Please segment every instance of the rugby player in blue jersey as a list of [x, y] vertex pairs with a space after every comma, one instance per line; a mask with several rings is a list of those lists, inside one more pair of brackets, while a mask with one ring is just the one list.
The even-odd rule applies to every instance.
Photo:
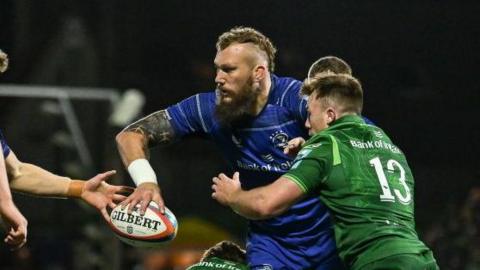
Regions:
[[[116, 172], [111, 171], [100, 174], [87, 181], [79, 180], [75, 180], [53, 174], [35, 165], [27, 163], [21, 162], [10, 148], [0, 130], [0, 214], [6, 226], [7, 235], [3, 241], [14, 249], [22, 247], [27, 242], [27, 221], [17, 208], [13, 202], [10, 188], [15, 191], [38, 196], [80, 198], [100, 211], [105, 219], [109, 219], [106, 207], [115, 207], [115, 203], [126, 198], [121, 193], [131, 191], [130, 187], [114, 186], [103, 182]], [[7, 55], [0, 50], [0, 73], [2, 73], [8, 68], [8, 60]]]
[[[200, 135], [208, 138], [218, 144], [224, 155], [234, 169], [240, 172], [243, 178], [250, 180], [241, 184], [245, 190], [267, 185], [289, 170], [293, 159], [285, 154], [284, 150], [289, 140], [296, 137], [307, 137], [307, 132], [303, 124], [306, 119], [306, 100], [300, 96], [301, 81], [286, 77], [279, 77], [273, 74], [275, 49], [269, 39], [255, 29], [237, 26], [219, 37], [216, 45], [217, 51], [214, 62], [216, 69], [216, 89], [210, 92], [197, 94], [167, 108], [153, 113], [126, 127], [116, 138], [121, 157], [137, 187], [136, 191], [121, 203], [125, 206], [129, 204], [130, 212], [135, 205], [140, 204], [140, 212], [144, 211], [151, 200], [155, 201], [163, 210], [164, 204], [154, 171], [148, 161], [146, 154], [150, 146], [167, 144], [189, 135]], [[343, 267], [337, 255], [331, 223], [325, 207], [314, 195], [299, 202], [281, 216], [261, 221], [249, 221], [249, 230], [246, 248], [248, 265], [250, 269], [342, 269]]]

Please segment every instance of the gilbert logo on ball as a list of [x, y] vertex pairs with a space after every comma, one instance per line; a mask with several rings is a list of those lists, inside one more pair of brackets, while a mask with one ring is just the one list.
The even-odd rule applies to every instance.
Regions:
[[152, 201], [142, 217], [137, 208], [131, 213], [127, 212], [128, 206], [123, 209], [119, 206], [115, 207], [110, 214], [110, 219], [109, 224], [112, 229], [120, 240], [130, 245], [137, 247], [158, 247], [174, 239], [178, 229], [178, 224], [175, 215], [167, 208], [165, 208], [165, 214], [161, 214], [157, 205]]

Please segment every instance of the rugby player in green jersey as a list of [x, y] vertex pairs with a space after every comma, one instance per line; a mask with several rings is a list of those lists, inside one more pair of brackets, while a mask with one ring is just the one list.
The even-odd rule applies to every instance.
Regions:
[[246, 255], [245, 251], [236, 244], [230, 241], [223, 241], [208, 249], [204, 254], [200, 262], [187, 268], [187, 270], [216, 270], [220, 269], [231, 270], [247, 270], [248, 268], [246, 264]]
[[335, 226], [335, 237], [340, 256], [349, 269], [365, 269], [439, 269], [431, 251], [419, 238], [415, 230], [414, 211], [414, 180], [410, 169], [403, 153], [380, 128], [366, 124], [360, 116], [363, 104], [363, 93], [360, 81], [349, 75], [343, 74], [321, 73], [305, 81], [302, 91], [308, 98], [308, 108], [309, 116], [305, 124], [311, 137], [308, 141], [292, 140], [293, 147], [286, 150], [293, 153], [297, 145], [302, 146], [290, 171], [268, 186], [259, 187], [248, 191], [242, 190], [237, 172], [230, 178], [223, 174], [213, 179], [213, 192], [212, 197], [221, 203], [229, 206], [237, 213], [250, 219], [266, 219], [282, 213], [298, 200], [310, 193], [318, 193], [321, 199], [329, 209]]

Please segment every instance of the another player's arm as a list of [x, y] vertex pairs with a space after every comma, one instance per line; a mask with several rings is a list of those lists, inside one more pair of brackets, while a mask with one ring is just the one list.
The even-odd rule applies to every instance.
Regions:
[[20, 212], [13, 202], [12, 196], [10, 190], [3, 153], [2, 145], [0, 143], [0, 215], [4, 222], [7, 235], [3, 241], [14, 248], [14, 249], [22, 247], [27, 241], [27, 229], [28, 223], [24, 216]]
[[120, 202], [126, 198], [119, 193], [131, 192], [130, 188], [122, 186], [114, 186], [103, 182], [115, 173], [115, 171], [110, 171], [99, 174], [87, 181], [81, 180], [73, 180], [67, 177], [56, 175], [38, 166], [32, 164], [21, 162], [16, 156], [12, 150], [5, 160], [6, 170], [9, 176], [11, 190], [37, 196], [72, 198], [79, 198], [83, 200], [100, 211], [105, 218], [108, 218], [106, 207], [115, 207], [115, 202]]
[[8, 67], [8, 58], [7, 54], [5, 54], [1, 49], [0, 52], [0, 73], [2, 73], [6, 71]]
[[252, 220], [265, 219], [273, 217], [281, 214], [291, 207], [292, 205], [305, 196], [305, 192], [293, 181], [283, 176], [278, 179], [274, 182], [266, 186], [260, 187], [247, 191], [241, 189], [238, 173], [235, 173], [232, 179], [221, 173], [218, 177], [213, 178], [214, 183], [212, 187], [213, 191], [212, 197], [222, 204], [229, 206], [238, 214]]
[[232, 179], [222, 174], [212, 180], [214, 183], [212, 187], [213, 191], [212, 197], [221, 203], [229, 206], [236, 212], [241, 215], [250, 219], [264, 219], [273, 217], [281, 214], [296, 202], [304, 197], [309, 192], [320, 188], [321, 183], [331, 168], [333, 148], [329, 140], [320, 140], [314, 147], [310, 147], [301, 151], [297, 157], [293, 166], [288, 172], [271, 184], [246, 191], [242, 190], [238, 173], [235, 173]]
[[[79, 192], [75, 192], [74, 186], [80, 187], [80, 192], [84, 181], [74, 181], [67, 177], [64, 177], [53, 174], [35, 165], [22, 162], [17, 158], [12, 150], [6, 159], [6, 166], [9, 177], [12, 190], [19, 192], [31, 194], [39, 196], [60, 197], [80, 197]], [[69, 193], [69, 188], [71, 184], [73, 190]]]
[[170, 144], [173, 140], [174, 136], [174, 130], [169, 120], [168, 114], [166, 110], [161, 110], [147, 116], [128, 126], [116, 136], [116, 140], [118, 149], [124, 164], [138, 188], [129, 198], [122, 203], [124, 205], [130, 204], [129, 208], [132, 210], [134, 206], [140, 203], [140, 212], [143, 213], [151, 200], [155, 201], [159, 205], [162, 212], [164, 211], [164, 204], [154, 171], [148, 161], [148, 149], [153, 146]]

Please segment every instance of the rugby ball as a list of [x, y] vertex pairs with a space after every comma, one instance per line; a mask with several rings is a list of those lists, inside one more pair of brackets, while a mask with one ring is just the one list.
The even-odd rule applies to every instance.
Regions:
[[114, 208], [110, 214], [109, 224], [117, 237], [125, 243], [135, 247], [153, 248], [164, 245], [174, 239], [177, 233], [178, 228], [178, 224], [175, 216], [169, 209], [165, 207], [165, 214], [162, 214], [155, 202], [151, 202], [147, 208], [144, 215], [140, 215], [137, 207], [130, 213], [128, 213], [128, 207], [122, 209], [120, 205]]

